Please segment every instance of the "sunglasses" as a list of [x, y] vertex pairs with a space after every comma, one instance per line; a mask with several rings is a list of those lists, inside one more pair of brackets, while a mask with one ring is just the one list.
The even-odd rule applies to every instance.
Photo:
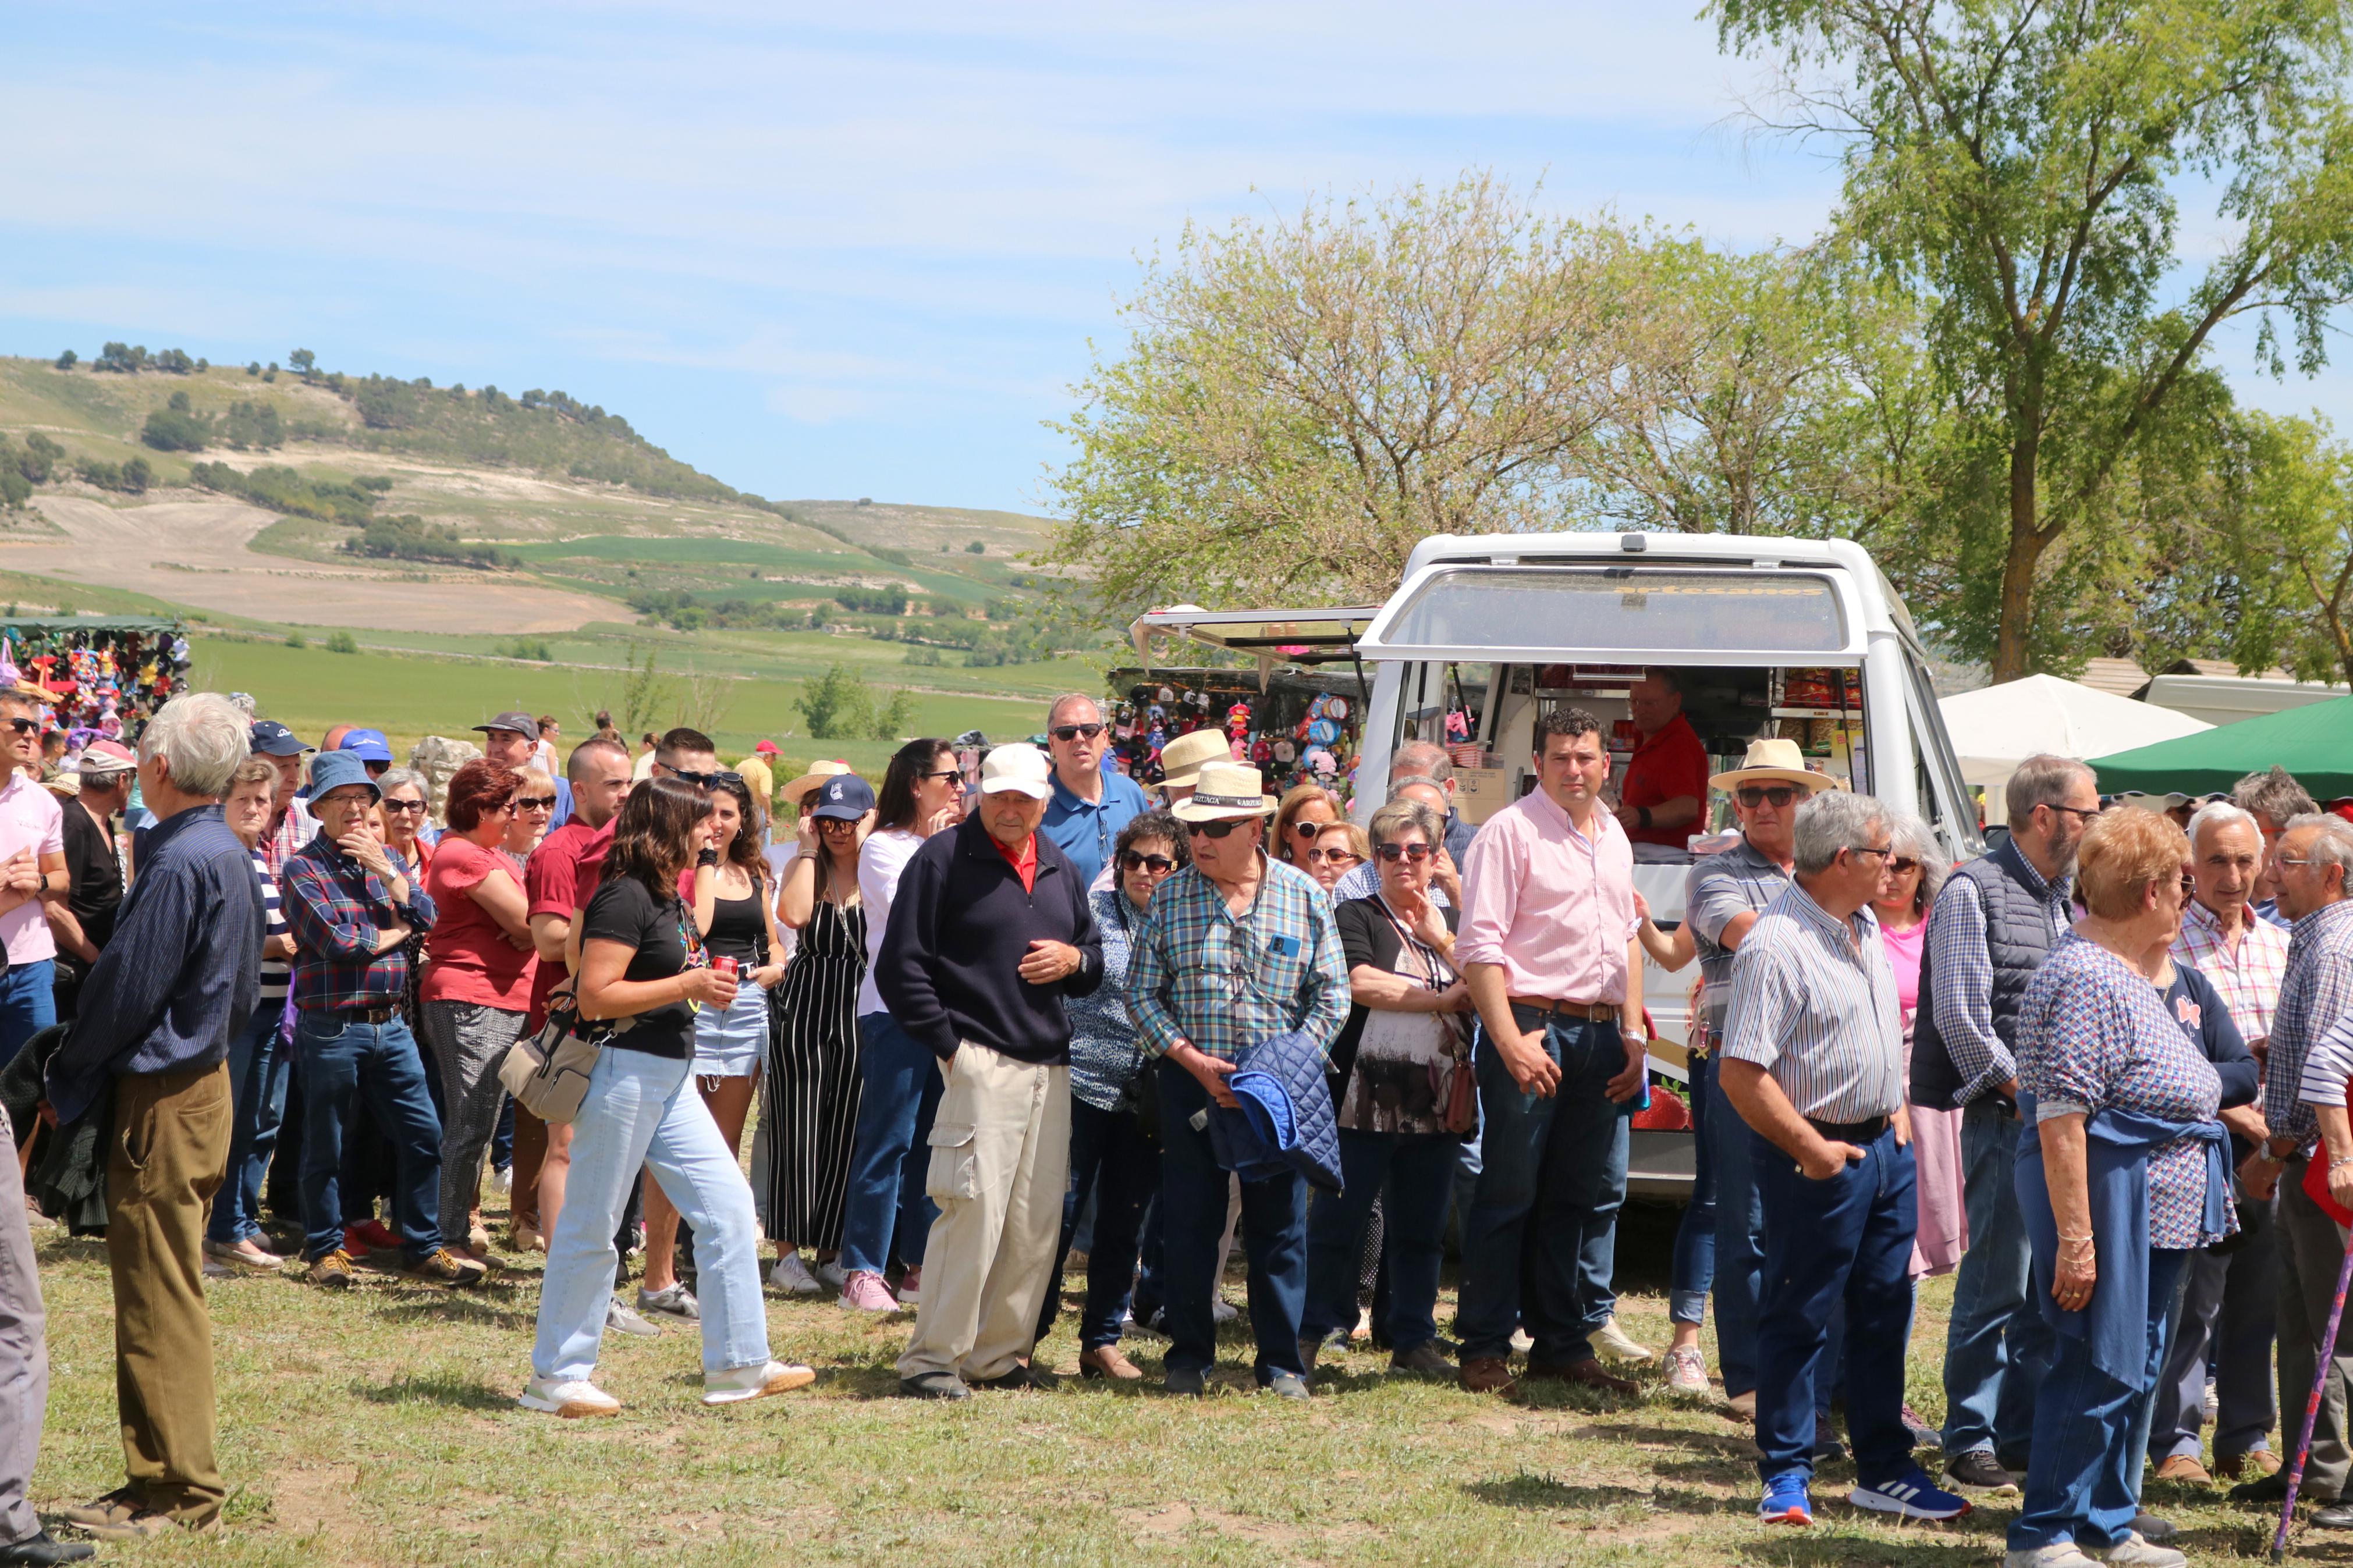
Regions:
[[552, 811], [555, 805], [555, 796], [552, 795], [516, 798], [514, 805], [518, 810], [539, 809]]
[[1425, 843], [1404, 844], [1386, 843], [1375, 847], [1375, 853], [1384, 860], [1393, 863], [1408, 859], [1417, 863], [1430, 858], [1432, 853], [1431, 847]]
[[1190, 835], [1215, 839], [1223, 839], [1252, 818], [1229, 818], [1212, 821], [1187, 823], [1187, 826]]
[[1050, 732], [1055, 740], [1068, 742], [1082, 737], [1092, 740], [1102, 734], [1105, 726], [1100, 722], [1068, 724], [1054, 727]]
[[1761, 786], [1745, 784], [1736, 791], [1736, 798], [1741, 805], [1753, 808], [1768, 803], [1777, 807], [1787, 807], [1799, 793], [1798, 788], [1790, 785]]
[[383, 809], [389, 814], [424, 814], [427, 808], [423, 801], [411, 801], [386, 799], [382, 802]]
[[1145, 869], [1155, 875], [1164, 874], [1173, 870], [1176, 864], [1172, 858], [1157, 855], [1148, 855], [1129, 851], [1122, 856], [1121, 863], [1124, 869], [1130, 871]]
[[852, 831], [858, 826], [858, 820], [835, 817], [820, 817], [817, 819], [818, 831], [837, 830], [841, 831]]
[[916, 775], [918, 781], [933, 781], [953, 779], [961, 779], [963, 775], [960, 769], [949, 769], [934, 772], [925, 773]]
[[681, 769], [671, 768], [669, 775], [704, 791], [712, 788], [723, 777], [729, 776], [717, 772], [702, 773]]
[[1907, 874], [1919, 868], [1920, 861], [1914, 857], [1897, 857], [1890, 859], [1888, 868], [1897, 874]]
[[1342, 863], [1352, 865], [1358, 863], [1359, 858], [1352, 851], [1345, 847], [1326, 848], [1318, 847], [1308, 850], [1306, 858], [1311, 862], [1330, 864]]
[[1291, 825], [1291, 831], [1303, 838], [1311, 838], [1334, 824], [1327, 822], [1313, 821], [1302, 818], [1294, 820]]
[[33, 733], [39, 729], [39, 723], [37, 720], [20, 716], [12, 718], [8, 721], [10, 727], [16, 733], [22, 734]]

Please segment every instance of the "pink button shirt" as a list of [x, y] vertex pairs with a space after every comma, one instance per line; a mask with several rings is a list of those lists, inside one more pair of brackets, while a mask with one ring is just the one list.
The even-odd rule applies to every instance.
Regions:
[[1561, 807], [1538, 789], [1496, 813], [1479, 831], [1461, 866], [1464, 902], [1455, 953], [1457, 964], [1489, 963], [1504, 969], [1509, 994], [1565, 1002], [1622, 1004], [1627, 999], [1628, 943], [1638, 927], [1633, 900], [1631, 845], [1614, 816], [1598, 806], [1592, 817], [1596, 837], [1579, 832]]
[[[0, 860], [29, 849], [37, 860], [44, 854], [63, 854], [61, 805], [56, 795], [23, 773], [11, 773], [6, 787], [0, 789]], [[54, 959], [57, 949], [41, 903], [36, 899], [0, 915], [0, 939], [12, 966]]]

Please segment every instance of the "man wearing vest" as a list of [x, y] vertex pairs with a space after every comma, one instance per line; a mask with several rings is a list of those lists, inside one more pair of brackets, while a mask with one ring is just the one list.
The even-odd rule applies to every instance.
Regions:
[[2100, 804], [2094, 774], [2079, 761], [2043, 754], [2026, 759], [2006, 785], [2009, 836], [1994, 851], [1962, 867], [1948, 879], [1931, 913], [1920, 979], [1910, 1099], [1924, 1107], [1963, 1110], [1964, 1202], [1970, 1242], [1957, 1272], [1943, 1373], [1947, 1413], [1943, 1439], [1951, 1479], [1963, 1487], [1993, 1489], [2016, 1486], [2031, 1441], [2035, 1380], [2049, 1358], [2050, 1333], [2036, 1305], [2028, 1301], [2031, 1254], [2011, 1179], [2020, 1127], [2012, 1038], [2021, 1003], [2029, 981], [2070, 924], [2069, 900], [2078, 843]]

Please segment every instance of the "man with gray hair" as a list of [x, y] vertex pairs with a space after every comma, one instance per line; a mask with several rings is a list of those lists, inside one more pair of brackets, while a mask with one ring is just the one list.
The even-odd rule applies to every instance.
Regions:
[[[2344, 1077], [2326, 1065], [2345, 1057], [2329, 1040], [2353, 1024], [2353, 906], [2347, 879], [2353, 871], [2353, 826], [2332, 816], [2307, 813], [2288, 819], [2274, 850], [2280, 911], [2295, 922], [2266, 1057], [2263, 1102], [2271, 1135], [2240, 1168], [2246, 1199], [2264, 1203], [2277, 1187], [2281, 1281], [2277, 1294], [2278, 1385], [2282, 1410], [2301, 1408], [2324, 1353], [2335, 1363], [2314, 1422], [2310, 1456], [2301, 1489], [2316, 1500], [2328, 1500], [2310, 1521], [2324, 1528], [2353, 1529], [2353, 1508], [2344, 1496], [2353, 1459], [2348, 1433], [2346, 1385], [2353, 1367], [2345, 1332], [2327, 1343], [2326, 1328], [2345, 1248], [2335, 1223], [2304, 1190], [2316, 1128], [2316, 1105], [2343, 1104]], [[2285, 1477], [2274, 1473], [2232, 1489], [2236, 1500], [2266, 1502], [2284, 1497]]]
[[2278, 907], [2278, 868], [2272, 859], [2283, 832], [2295, 816], [2316, 813], [2319, 808], [2308, 792], [2284, 768], [2275, 764], [2264, 772], [2246, 773], [2233, 786], [2230, 802], [2251, 815], [2261, 833], [2266, 858], [2253, 902], [2258, 917], [2284, 931], [2294, 922]]
[[1453, 865], [1460, 866], [1477, 830], [1461, 819], [1454, 808], [1457, 787], [1451, 757], [1444, 747], [1432, 742], [1414, 741], [1400, 746], [1392, 755], [1388, 773], [1388, 799], [1398, 799], [1400, 788], [1411, 782], [1427, 781], [1443, 799], [1438, 807], [1445, 816], [1444, 846]]
[[227, 1049], [257, 1005], [265, 908], [249, 852], [226, 824], [220, 801], [248, 749], [247, 719], [227, 698], [206, 692], [174, 698], [148, 725], [139, 742], [141, 793], [158, 819], [109, 944], [90, 970], [76, 1026], [46, 1068], [47, 1104], [60, 1121], [74, 1121], [111, 1089], [107, 1237], [114, 1295], [118, 1397], [129, 1484], [63, 1516], [100, 1539], [139, 1539], [180, 1527], [205, 1531], [216, 1524], [227, 1492], [216, 1462], [211, 1327], [202, 1287], [204, 1208], [225, 1177], [233, 1123]]
[[1150, 807], [1140, 785], [1124, 773], [1104, 771], [1102, 764], [1109, 745], [1099, 705], [1092, 697], [1074, 692], [1056, 697], [1050, 706], [1047, 729], [1048, 749], [1053, 767], [1051, 794], [1039, 831], [1060, 850], [1073, 868], [1082, 889], [1094, 887], [1108, 863], [1119, 834], [1128, 822]]
[[1943, 1435], [1949, 1477], [1964, 1487], [1996, 1490], [2015, 1485], [2031, 1439], [2034, 1384], [2052, 1342], [2040, 1308], [2028, 1299], [2031, 1255], [2011, 1176], [2020, 1130], [2012, 1036], [2027, 984], [2071, 924], [2069, 901], [2077, 846], [2101, 804], [2092, 770], [2078, 760], [2040, 753], [2024, 761], [2006, 785], [2009, 835], [1995, 849], [1953, 872], [1931, 911], [1924, 950], [1912, 1060], [1912, 1101], [1935, 1109], [1962, 1110], [1963, 1197], [1970, 1243], [1957, 1271], [1944, 1368], [1947, 1416]]
[[1752, 1133], [1751, 1163], [1765, 1217], [1765, 1289], [1758, 1317], [1756, 1439], [1766, 1492], [1758, 1516], [1767, 1522], [1810, 1523], [1816, 1393], [1834, 1309], [1845, 1305], [1847, 1412], [1859, 1482], [1848, 1499], [1854, 1507], [1909, 1519], [1947, 1520], [1969, 1510], [1967, 1500], [1936, 1489], [1912, 1461], [1913, 1436], [1903, 1417], [1905, 1350], [1913, 1304], [1908, 1268], [1916, 1226], [1915, 1172], [1905, 1093], [1903, 1037], [1895, 979], [1871, 905], [1894, 849], [1886, 809], [1871, 797], [1826, 790], [1798, 810], [1792, 883], [1752, 924], [1736, 956], [1717, 1069], [1725, 1096]]

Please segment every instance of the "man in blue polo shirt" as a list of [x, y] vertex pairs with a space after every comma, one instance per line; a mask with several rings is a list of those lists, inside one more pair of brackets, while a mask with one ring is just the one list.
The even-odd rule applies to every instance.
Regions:
[[1074, 868], [1082, 886], [1092, 886], [1110, 859], [1118, 834], [1131, 819], [1149, 808], [1142, 789], [1127, 775], [1102, 768], [1108, 742], [1098, 703], [1087, 695], [1072, 692], [1056, 698], [1050, 706], [1047, 729], [1053, 770], [1051, 794], [1039, 831], [1060, 849]]

